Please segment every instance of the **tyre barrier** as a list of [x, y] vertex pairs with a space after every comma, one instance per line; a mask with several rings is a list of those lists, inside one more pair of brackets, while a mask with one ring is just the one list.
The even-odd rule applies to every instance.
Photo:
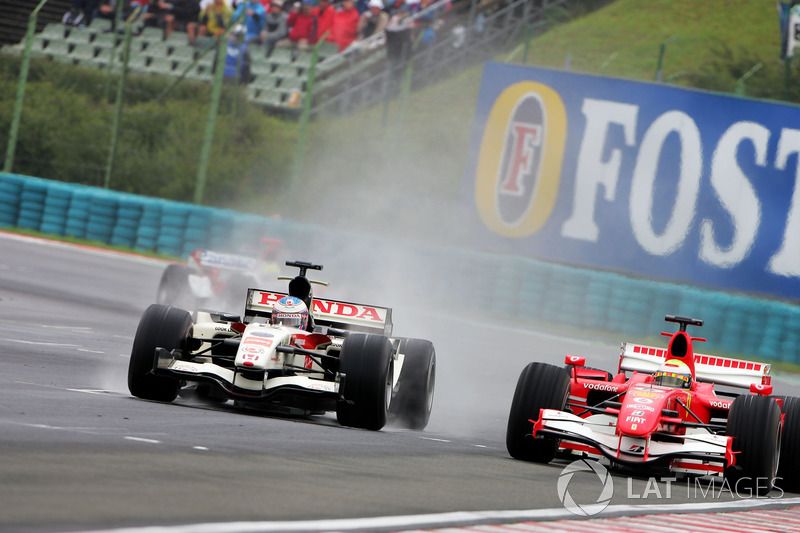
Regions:
[[38, 231], [40, 226], [44, 209], [44, 204], [47, 191], [47, 184], [41, 180], [36, 179], [24, 181], [20, 197], [20, 206], [16, 224], [19, 228], [34, 230]]
[[[626, 277], [620, 274], [547, 263], [520, 257], [491, 255], [477, 252], [418, 245], [415, 253], [428, 264], [447, 263], [454, 266], [443, 280], [420, 280], [419, 292], [446, 301], [456, 309], [473, 309], [475, 301], [489, 302], [488, 308], [493, 318], [523, 327], [530, 325], [564, 324], [617, 334], [623, 338], [655, 337], [661, 330], [670, 329], [663, 319], [665, 314], [680, 314], [703, 318], [706, 326], [696, 333], [710, 339], [704, 351], [719, 351], [733, 355], [751, 355], [787, 362], [800, 363], [800, 308], [791, 303], [664, 282]], [[150, 198], [79, 185], [0, 173], [0, 225], [35, 229], [52, 234], [91, 239], [139, 250], [181, 256], [200, 246], [230, 252], [261, 247], [260, 236], [281, 238], [286, 242], [311, 242], [311, 236], [329, 236], [330, 253], [347, 254], [349, 240], [360, 242], [355, 251], [366, 247], [383, 255], [390, 264], [393, 253], [400, 253], [377, 237], [339, 235], [322, 228], [225, 210]], [[380, 283], [380, 273], [375, 273], [375, 281]]]

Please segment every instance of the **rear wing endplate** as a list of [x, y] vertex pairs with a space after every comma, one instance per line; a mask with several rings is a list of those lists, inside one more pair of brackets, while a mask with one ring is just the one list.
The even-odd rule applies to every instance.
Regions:
[[[316, 325], [325, 326], [353, 331], [382, 334], [391, 337], [392, 330], [391, 309], [383, 307], [347, 302], [314, 298], [310, 310]], [[257, 289], [249, 289], [245, 309], [245, 321], [250, 321], [255, 317], [270, 317], [274, 303], [288, 294], [284, 293]]]
[[[761, 363], [713, 355], [701, 354], [694, 354], [696, 380], [722, 385], [749, 389], [752, 384], [764, 385], [771, 384], [770, 365]], [[620, 371], [634, 371], [652, 374], [664, 363], [667, 353], [667, 349], [629, 343], [623, 343], [620, 358]]]

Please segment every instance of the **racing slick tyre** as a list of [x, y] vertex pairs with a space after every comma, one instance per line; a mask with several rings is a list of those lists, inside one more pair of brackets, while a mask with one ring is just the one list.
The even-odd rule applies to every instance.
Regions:
[[512, 403], [507, 427], [506, 442], [507, 450], [513, 458], [521, 460], [546, 463], [554, 459], [557, 449], [557, 439], [544, 436], [535, 439], [531, 437], [532, 427], [531, 421], [539, 418], [540, 409], [551, 409], [564, 410], [570, 388], [570, 378], [568, 372], [563, 368], [548, 364], [533, 362], [526, 366], [519, 377]]
[[185, 347], [190, 338], [193, 324], [191, 315], [183, 309], [153, 303], [146, 310], [141, 319], [134, 338], [128, 372], [128, 388], [134, 396], [144, 399], [167, 402], [171, 402], [176, 398], [179, 387], [179, 380], [168, 377], [154, 375], [155, 349], [159, 347], [169, 350]]
[[337, 419], [342, 425], [372, 430], [380, 430], [386, 423], [392, 391], [392, 375], [391, 371], [392, 355], [392, 345], [386, 337], [378, 335], [362, 334], [351, 334], [344, 339], [340, 357], [340, 372], [344, 374], [340, 389], [340, 397], [337, 403]]
[[765, 495], [773, 488], [778, 469], [781, 447], [781, 412], [774, 398], [762, 396], [747, 395], [737, 397], [731, 406], [727, 423], [727, 435], [733, 437], [732, 447], [736, 458], [736, 465], [725, 470], [725, 478], [736, 491], [748, 490], [761, 496]]
[[429, 420], [433, 402], [435, 384], [436, 358], [433, 344], [427, 340], [409, 338], [401, 340], [400, 353], [405, 354], [397, 386], [397, 391], [390, 404], [390, 414], [393, 422], [402, 427], [414, 430], [421, 430], [425, 428]]
[[189, 269], [183, 265], [173, 264], [169, 264], [162, 275], [157, 292], [156, 302], [163, 305], [176, 305], [190, 308], [194, 306], [193, 297], [189, 283]]
[[800, 492], [800, 398], [794, 397], [783, 397], [784, 426], [781, 441], [780, 458], [777, 485], [785, 491]]

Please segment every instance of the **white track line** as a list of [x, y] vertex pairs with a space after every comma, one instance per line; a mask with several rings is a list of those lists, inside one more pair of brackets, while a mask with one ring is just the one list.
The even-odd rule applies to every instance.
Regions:
[[[364, 518], [291, 521], [231, 522], [208, 523], [168, 526], [152, 526], [99, 530], [88, 533], [245, 533], [287, 531], [342, 531], [388, 529], [402, 529], [443, 527], [491, 522], [498, 523], [516, 521], [576, 518], [573, 514], [563, 508], [547, 509], [461, 512]], [[781, 506], [800, 505], [800, 498], [774, 499], [765, 498], [717, 503], [708, 502], [658, 505], [612, 505], [596, 516], [642, 514], [655, 514], [696, 511], [706, 513], [752, 509], [768, 506]]]
[[158, 440], [131, 436], [125, 436], [124, 439], [127, 440], [146, 443], [155, 444], [159, 444], [162, 442]]

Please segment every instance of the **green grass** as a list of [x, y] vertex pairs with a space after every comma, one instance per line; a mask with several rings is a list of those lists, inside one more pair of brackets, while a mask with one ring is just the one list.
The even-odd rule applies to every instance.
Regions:
[[685, 74], [697, 71], [712, 60], [720, 47], [745, 50], [760, 61], [779, 62], [780, 40], [775, 0], [653, 0], [646, 2], [639, 0], [617, 0], [595, 12], [563, 25], [534, 39], [529, 63], [554, 67], [563, 67], [567, 54], [572, 56], [572, 69], [578, 71], [643, 80], [654, 80], [660, 45], [666, 42], [666, 51], [664, 59], [664, 79], [685, 84]]

